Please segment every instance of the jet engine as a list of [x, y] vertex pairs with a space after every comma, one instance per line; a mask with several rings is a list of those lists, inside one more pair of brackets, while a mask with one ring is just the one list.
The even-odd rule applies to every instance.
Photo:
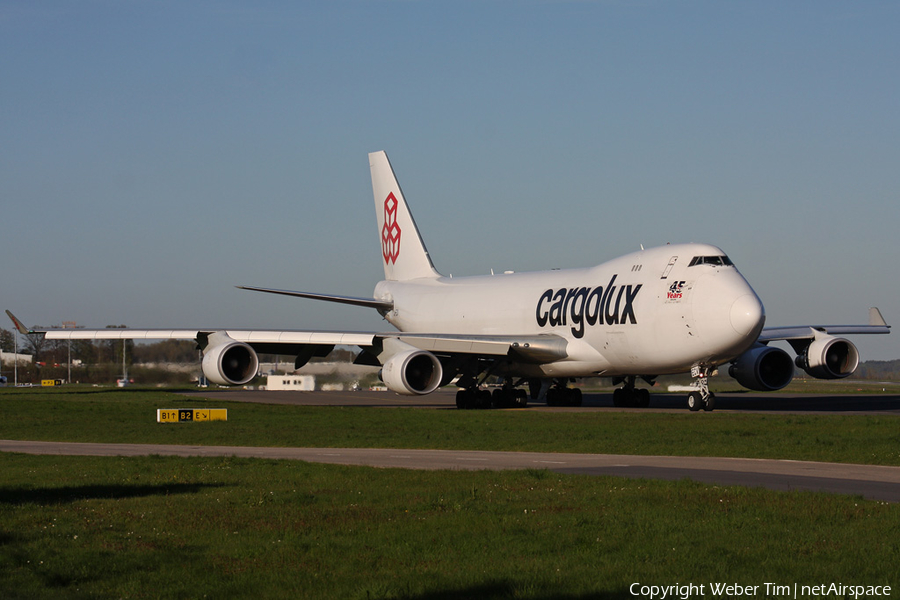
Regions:
[[432, 392], [440, 385], [443, 373], [441, 363], [432, 353], [410, 347], [410, 349], [395, 354], [385, 361], [381, 373], [381, 377], [387, 387], [394, 392], [406, 395], [424, 395]]
[[222, 385], [243, 385], [249, 382], [257, 375], [259, 366], [257, 354], [248, 344], [237, 341], [223, 333], [209, 335], [209, 345], [205, 348], [202, 363], [202, 369], [205, 376], [211, 382]]
[[791, 382], [794, 372], [794, 363], [789, 354], [783, 350], [766, 346], [758, 343], [738, 357], [729, 368], [729, 375], [735, 379], [744, 387], [758, 391], [775, 391], [783, 388]]
[[820, 379], [837, 379], [847, 377], [855, 371], [859, 362], [859, 356], [858, 351], [854, 344], [845, 339], [828, 336], [823, 336], [813, 341], [804, 353], [799, 355], [796, 360], [796, 364], [810, 375]]

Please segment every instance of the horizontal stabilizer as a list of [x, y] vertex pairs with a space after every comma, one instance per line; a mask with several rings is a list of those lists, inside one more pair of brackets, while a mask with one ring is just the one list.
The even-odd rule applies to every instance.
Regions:
[[297, 297], [313, 299], [373, 308], [380, 311], [388, 311], [393, 310], [393, 302], [374, 299], [344, 296], [340, 296], [285, 290], [262, 288], [247, 286], [235, 286], [241, 289]]

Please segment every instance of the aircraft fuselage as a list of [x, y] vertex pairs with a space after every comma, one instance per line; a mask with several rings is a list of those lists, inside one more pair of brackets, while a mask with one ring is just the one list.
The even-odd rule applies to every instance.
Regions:
[[525, 376], [648, 375], [683, 372], [696, 365], [714, 366], [730, 361], [753, 345], [765, 321], [763, 305], [747, 281], [717, 247], [704, 244], [678, 244], [638, 251], [590, 268], [452, 278], [445, 277], [379, 282], [374, 297], [393, 301], [395, 308], [384, 317], [402, 332], [430, 332], [465, 335], [554, 334], [567, 340], [567, 359], [541, 365], [518, 364], [514, 371]]

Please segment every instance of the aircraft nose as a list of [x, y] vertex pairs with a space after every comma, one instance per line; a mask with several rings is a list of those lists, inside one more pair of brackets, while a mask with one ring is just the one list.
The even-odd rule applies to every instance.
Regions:
[[693, 287], [691, 300], [695, 328], [700, 338], [711, 352], [719, 356], [737, 355], [756, 339], [764, 324], [764, 308], [758, 297], [745, 279], [734, 269], [710, 271], [698, 277]]
[[730, 312], [730, 320], [732, 328], [741, 336], [748, 336], [755, 332], [757, 335], [764, 325], [765, 317], [764, 309], [762, 303], [756, 295], [752, 294], [745, 294], [737, 298], [732, 305]]

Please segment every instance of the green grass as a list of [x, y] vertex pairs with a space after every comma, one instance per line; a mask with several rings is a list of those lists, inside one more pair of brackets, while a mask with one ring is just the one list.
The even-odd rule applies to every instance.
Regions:
[[[536, 469], [515, 472], [409, 471], [256, 459], [147, 457], [121, 458], [34, 456], [0, 453], [0, 598], [417, 598], [633, 598], [628, 586], [723, 582], [745, 585], [843, 583], [900, 587], [900, 506], [855, 497], [804, 492], [778, 492], [733, 486], [566, 475]], [[306, 407], [208, 402], [157, 390], [67, 389], [0, 390], [0, 439], [288, 446], [411, 447], [776, 457], [900, 464], [897, 418], [888, 416], [629, 413], [606, 412], [484, 411]], [[205, 405], [229, 408], [227, 423], [156, 424], [155, 409]]]
[[[775, 393], [796, 394], [838, 395], [879, 394], [895, 394], [900, 392], [900, 383], [889, 381], [884, 382], [851, 378], [834, 380], [826, 380], [795, 377], [787, 386]], [[723, 372], [709, 380], [710, 389], [715, 393], [746, 393], [750, 391]], [[657, 381], [657, 385], [654, 389], [656, 393], [666, 390], [668, 386], [673, 384], [688, 385], [695, 381], [688, 375], [661, 376]], [[585, 385], [585, 391], [603, 391], [611, 394], [617, 386], [614, 386], [610, 384], [602, 386], [592, 385]]]
[[540, 470], [513, 472], [418, 472], [248, 459], [223, 459], [43, 457], [0, 454], [0, 585], [5, 597], [104, 598], [188, 598], [211, 597], [299, 598], [548, 598], [629, 597], [628, 588], [634, 582], [653, 584], [737, 582], [747, 585], [769, 582], [896, 584], [900, 547], [900, 506], [824, 494], [774, 492], [682, 482], [633, 481], [608, 477], [566, 476]]
[[[156, 390], [73, 388], [67, 390], [9, 389], [0, 391], [0, 439], [217, 445], [304, 447], [358, 447], [498, 450], [770, 458], [893, 465], [900, 465], [900, 427], [895, 416], [703, 413], [579, 412], [418, 410], [413, 409], [305, 407], [209, 401]], [[155, 422], [157, 408], [198, 407], [228, 407], [228, 422], [162, 425]]]

